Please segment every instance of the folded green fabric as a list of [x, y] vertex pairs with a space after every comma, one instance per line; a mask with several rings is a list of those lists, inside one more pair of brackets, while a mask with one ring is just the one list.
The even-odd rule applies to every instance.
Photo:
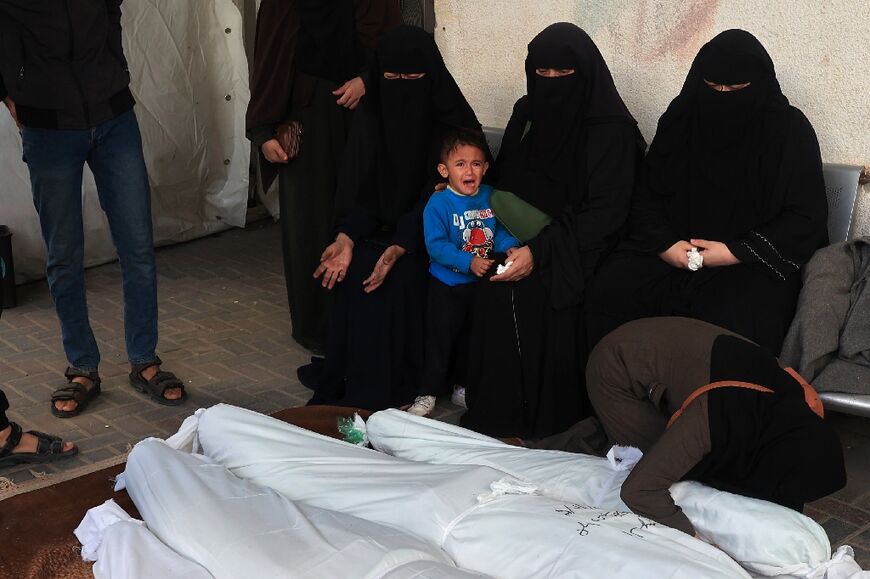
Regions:
[[552, 217], [510, 192], [494, 189], [490, 199], [492, 208], [498, 220], [506, 227], [508, 231], [522, 243], [526, 243], [537, 235], [545, 227], [551, 223]]

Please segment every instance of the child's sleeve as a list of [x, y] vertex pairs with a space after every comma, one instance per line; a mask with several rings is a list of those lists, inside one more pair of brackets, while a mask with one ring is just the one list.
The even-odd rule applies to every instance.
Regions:
[[450, 238], [450, 230], [449, 207], [441, 201], [441, 196], [436, 194], [431, 197], [424, 210], [423, 218], [426, 247], [432, 261], [462, 273], [469, 273], [473, 255], [458, 248]]
[[518, 247], [522, 245], [516, 238], [512, 236], [502, 224], [496, 220], [496, 224], [494, 238], [494, 250], [498, 253], [505, 253], [508, 249]]

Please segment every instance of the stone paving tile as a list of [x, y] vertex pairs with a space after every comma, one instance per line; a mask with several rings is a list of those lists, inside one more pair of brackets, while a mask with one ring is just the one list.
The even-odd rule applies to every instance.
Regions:
[[[103, 392], [80, 417], [60, 421], [49, 413], [50, 392], [65, 382], [61, 374], [66, 365], [56, 316], [44, 281], [19, 287], [19, 307], [5, 311], [0, 319], [0, 384], [12, 404], [11, 417], [29, 428], [56, 433], [79, 444], [80, 455], [67, 461], [38, 467], [23, 465], [0, 473], [18, 483], [121, 455], [144, 436], [168, 436], [195, 409], [226, 401], [266, 413], [306, 403], [311, 392], [299, 383], [294, 370], [311, 356], [291, 339], [280, 247], [280, 231], [276, 225], [264, 220], [241, 230], [233, 230], [206, 238], [157, 250], [158, 267], [160, 353], [166, 367], [185, 381], [190, 399], [183, 407], [161, 406], [128, 386], [123, 331], [123, 305], [118, 264], [112, 263], [86, 271], [90, 317], [102, 355]], [[834, 414], [833, 421], [843, 441], [850, 483], [835, 495], [807, 505], [806, 513], [824, 526], [835, 548], [842, 542], [853, 545], [859, 563], [870, 569], [870, 455], [870, 420]], [[445, 398], [438, 401], [432, 417], [457, 424], [463, 410]]]
[[821, 523], [820, 523], [826, 532], [832, 545], [837, 544], [847, 537], [855, 533], [858, 528], [857, 526], [836, 518], [831, 517]]

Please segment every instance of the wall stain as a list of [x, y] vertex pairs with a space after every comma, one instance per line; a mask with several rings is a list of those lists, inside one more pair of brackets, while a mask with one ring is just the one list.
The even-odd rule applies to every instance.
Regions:
[[[642, 59], [648, 62], [657, 61], [668, 54], [682, 61], [691, 61], [703, 44], [711, 38], [715, 23], [715, 17], [722, 0], [696, 0], [686, 3], [685, 10], [680, 19], [671, 26], [667, 34], [662, 38], [645, 54], [641, 55]], [[653, 18], [659, 18], [655, 10], [651, 10]], [[645, 5], [642, 14], [648, 13]], [[650, 0], [646, 0], [643, 4], [648, 4]]]

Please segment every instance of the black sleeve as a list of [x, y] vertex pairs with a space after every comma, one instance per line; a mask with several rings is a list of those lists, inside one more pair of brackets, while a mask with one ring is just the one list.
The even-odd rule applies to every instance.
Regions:
[[651, 165], [660, 159], [655, 151], [651, 150], [645, 162], [641, 166], [638, 177], [639, 185], [633, 198], [629, 216], [629, 237], [632, 245], [643, 251], [659, 254], [669, 249], [672, 245], [680, 240], [680, 236], [674, 232], [666, 213], [662, 198], [654, 192], [654, 171], [650, 170]]
[[355, 243], [371, 234], [378, 226], [377, 222], [361, 204], [364, 194], [364, 188], [372, 186], [376, 161], [372, 144], [376, 138], [376, 127], [375, 120], [366, 108], [362, 107], [354, 114], [337, 179], [336, 194], [336, 232], [346, 233]]
[[795, 110], [797, 116], [793, 131], [785, 145], [783, 165], [786, 169], [780, 177], [785, 183], [775, 185], [783, 188], [784, 192], [781, 211], [769, 221], [751, 231], [745, 238], [727, 243], [729, 250], [743, 263], [763, 263], [772, 277], [784, 280], [808, 261], [817, 249], [827, 244], [827, 221], [828, 211], [819, 145], [814, 131], [808, 120], [800, 112]]
[[123, 52], [121, 20], [121, 4], [124, 0], [106, 0], [106, 7], [109, 20], [109, 39], [108, 37], [109, 48], [122, 64], [124, 69], [128, 71], [128, 64]]
[[426, 166], [431, 168], [421, 189], [416, 203], [408, 212], [400, 216], [396, 224], [396, 230], [391, 241], [405, 249], [409, 253], [414, 253], [422, 249], [425, 250], [425, 245], [423, 229], [423, 212], [428, 201], [434, 191], [435, 185], [443, 180], [437, 172], [437, 167], [443, 137], [433, 138], [428, 153], [428, 162]]
[[[550, 264], [554, 252], [567, 243], [573, 243], [580, 252], [584, 270], [594, 267], [598, 257], [606, 246], [606, 239], [617, 234], [624, 224], [627, 217], [635, 182], [635, 170], [638, 153], [638, 142], [633, 125], [600, 125], [589, 129], [589, 140], [586, 149], [586, 194], [582, 202], [565, 215], [560, 216], [528, 243], [536, 263], [545, 266]], [[589, 277], [592, 271], [584, 271], [584, 277]]]
[[622, 485], [621, 499], [636, 514], [649, 518], [659, 523], [682, 531], [693, 536], [696, 531], [690, 520], [675, 503], [669, 491], [671, 485], [679, 481], [710, 452], [711, 448], [706, 396], [702, 396], [689, 406], [680, 418], [650, 447]]
[[[1, 73], [0, 76], [0, 100], [1, 100], [5, 99], [8, 95], [3, 78]], [[0, 53], [0, 58], [2, 58], [2, 53]]]
[[246, 122], [247, 136], [257, 148], [274, 136], [275, 125], [287, 118], [293, 89], [294, 73], [294, 58], [296, 42], [299, 32], [299, 20], [295, 2], [290, 0], [263, 0], [257, 14], [254, 55], [251, 73], [251, 95], [246, 114]]

